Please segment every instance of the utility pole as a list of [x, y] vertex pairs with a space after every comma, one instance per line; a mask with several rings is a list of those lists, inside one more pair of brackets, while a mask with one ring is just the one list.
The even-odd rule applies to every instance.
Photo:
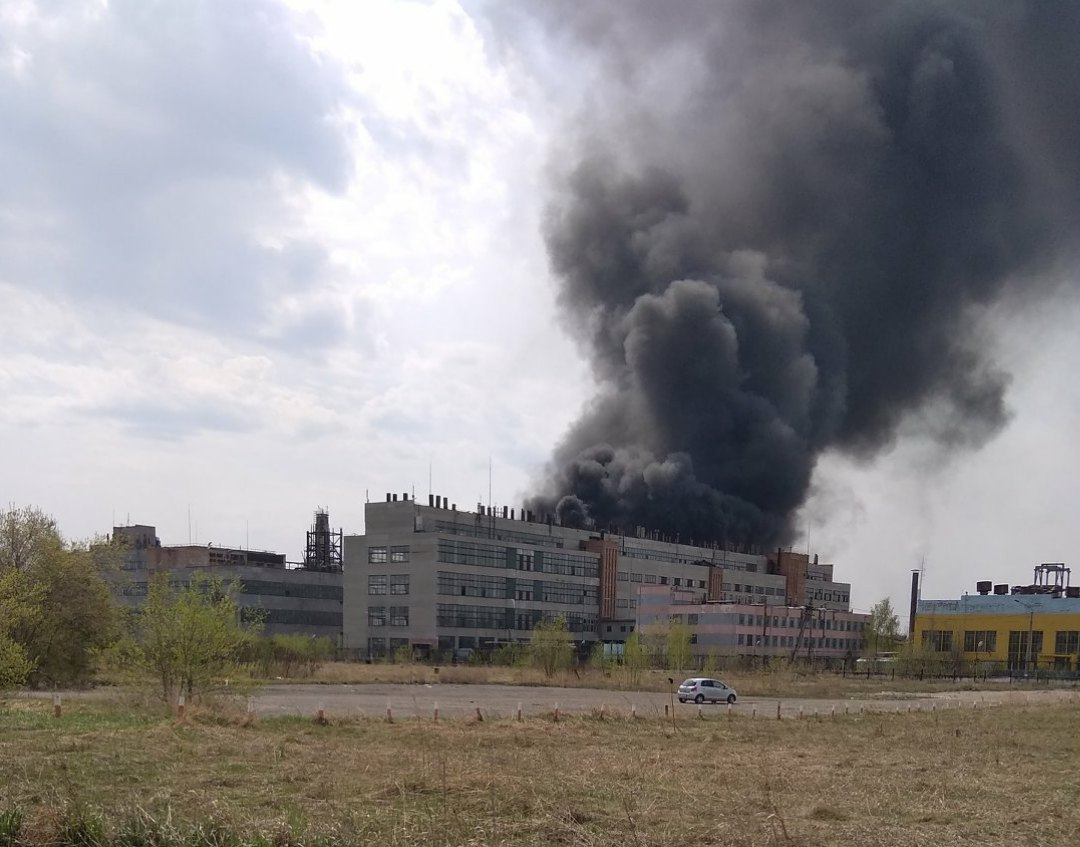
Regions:
[[1033, 630], [1034, 608], [1029, 606], [1029, 622], [1027, 660], [1027, 666], [1026, 670], [1030, 673], [1032, 661], [1033, 643]]
[[767, 633], [769, 623], [768, 610], [768, 603], [766, 599], [763, 604], [763, 621], [761, 638], [762, 644], [762, 667], [766, 667], [767, 661], [768, 637]]

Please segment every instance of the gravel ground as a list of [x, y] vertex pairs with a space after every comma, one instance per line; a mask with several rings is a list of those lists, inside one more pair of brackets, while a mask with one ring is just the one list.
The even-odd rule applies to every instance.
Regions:
[[[551, 713], [557, 704], [562, 714], [580, 714], [602, 709], [628, 715], [633, 707], [639, 715], [663, 715], [671, 700], [667, 694], [574, 688], [485, 685], [405, 685], [383, 684], [353, 685], [316, 685], [290, 684], [264, 686], [254, 697], [255, 712], [262, 715], [313, 715], [321, 706], [328, 716], [357, 714], [384, 715], [388, 706], [396, 717], [431, 715], [437, 703], [441, 716], [473, 715], [478, 707], [485, 717], [512, 716], [520, 705], [524, 714]], [[1006, 703], [1018, 704], [1080, 701], [1080, 692], [1069, 690], [1044, 691], [960, 691], [923, 695], [883, 692], [875, 696], [856, 699], [816, 699], [741, 697], [732, 709], [736, 713], [775, 716], [778, 702], [782, 714], [795, 717], [801, 708], [804, 714], [866, 710], [896, 712], [950, 708], [986, 707]], [[676, 714], [696, 714], [696, 704], [681, 704], [675, 701]], [[706, 712], [724, 712], [727, 705], [703, 705]]]

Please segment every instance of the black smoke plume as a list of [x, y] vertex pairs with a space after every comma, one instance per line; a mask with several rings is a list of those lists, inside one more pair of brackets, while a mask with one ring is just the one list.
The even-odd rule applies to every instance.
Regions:
[[1080, 92], [1080, 3], [775, 1], [550, 0], [529, 4], [553, 51], [568, 58], [565, 83], [581, 85], [585, 106], [555, 154], [545, 236], [568, 324], [590, 353], [600, 391], [556, 450], [545, 491], [531, 506], [576, 526], [646, 526], [684, 539], [761, 546], [789, 541], [818, 456], [829, 447], [868, 457], [894, 441], [901, 422], [918, 414], [946, 444], [979, 445], [1007, 420], [1006, 377], [975, 337], [979, 316], [1002, 297], [1040, 294], [1052, 267], [1072, 258], [1077, 222]]

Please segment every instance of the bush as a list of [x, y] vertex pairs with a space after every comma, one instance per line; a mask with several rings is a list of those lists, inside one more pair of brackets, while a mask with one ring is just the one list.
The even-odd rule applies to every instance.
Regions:
[[265, 678], [276, 677], [287, 678], [312, 676], [327, 661], [334, 656], [335, 645], [331, 639], [313, 637], [296, 634], [277, 634], [267, 637], [252, 638], [242, 649], [242, 661], [253, 665], [256, 674]]
[[568, 668], [572, 662], [573, 648], [570, 634], [567, 629], [565, 618], [561, 615], [550, 619], [540, 621], [534, 626], [530, 643], [530, 654], [535, 665], [543, 669], [546, 676], [551, 677], [559, 670]]

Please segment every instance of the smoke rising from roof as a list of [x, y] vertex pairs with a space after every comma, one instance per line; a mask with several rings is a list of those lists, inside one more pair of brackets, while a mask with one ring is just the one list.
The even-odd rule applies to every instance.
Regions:
[[550, 0], [531, 5], [549, 34], [590, 61], [594, 83], [571, 138], [556, 151], [544, 234], [568, 324], [590, 353], [599, 392], [556, 450], [544, 492], [532, 504], [573, 526], [648, 526], [688, 540], [761, 545], [790, 541], [792, 516], [805, 499], [817, 456], [830, 447], [869, 457], [893, 442], [901, 421], [929, 410], [937, 438], [950, 445], [979, 445], [1005, 424], [1007, 375], [988, 357], [975, 332], [979, 316], [1005, 294], [1037, 295], [1053, 265], [1073, 257], [1080, 169], [1072, 134], [1079, 125], [1080, 7], [1053, 3], [859, 2], [654, 3], [643, 0], [580, 3]]

